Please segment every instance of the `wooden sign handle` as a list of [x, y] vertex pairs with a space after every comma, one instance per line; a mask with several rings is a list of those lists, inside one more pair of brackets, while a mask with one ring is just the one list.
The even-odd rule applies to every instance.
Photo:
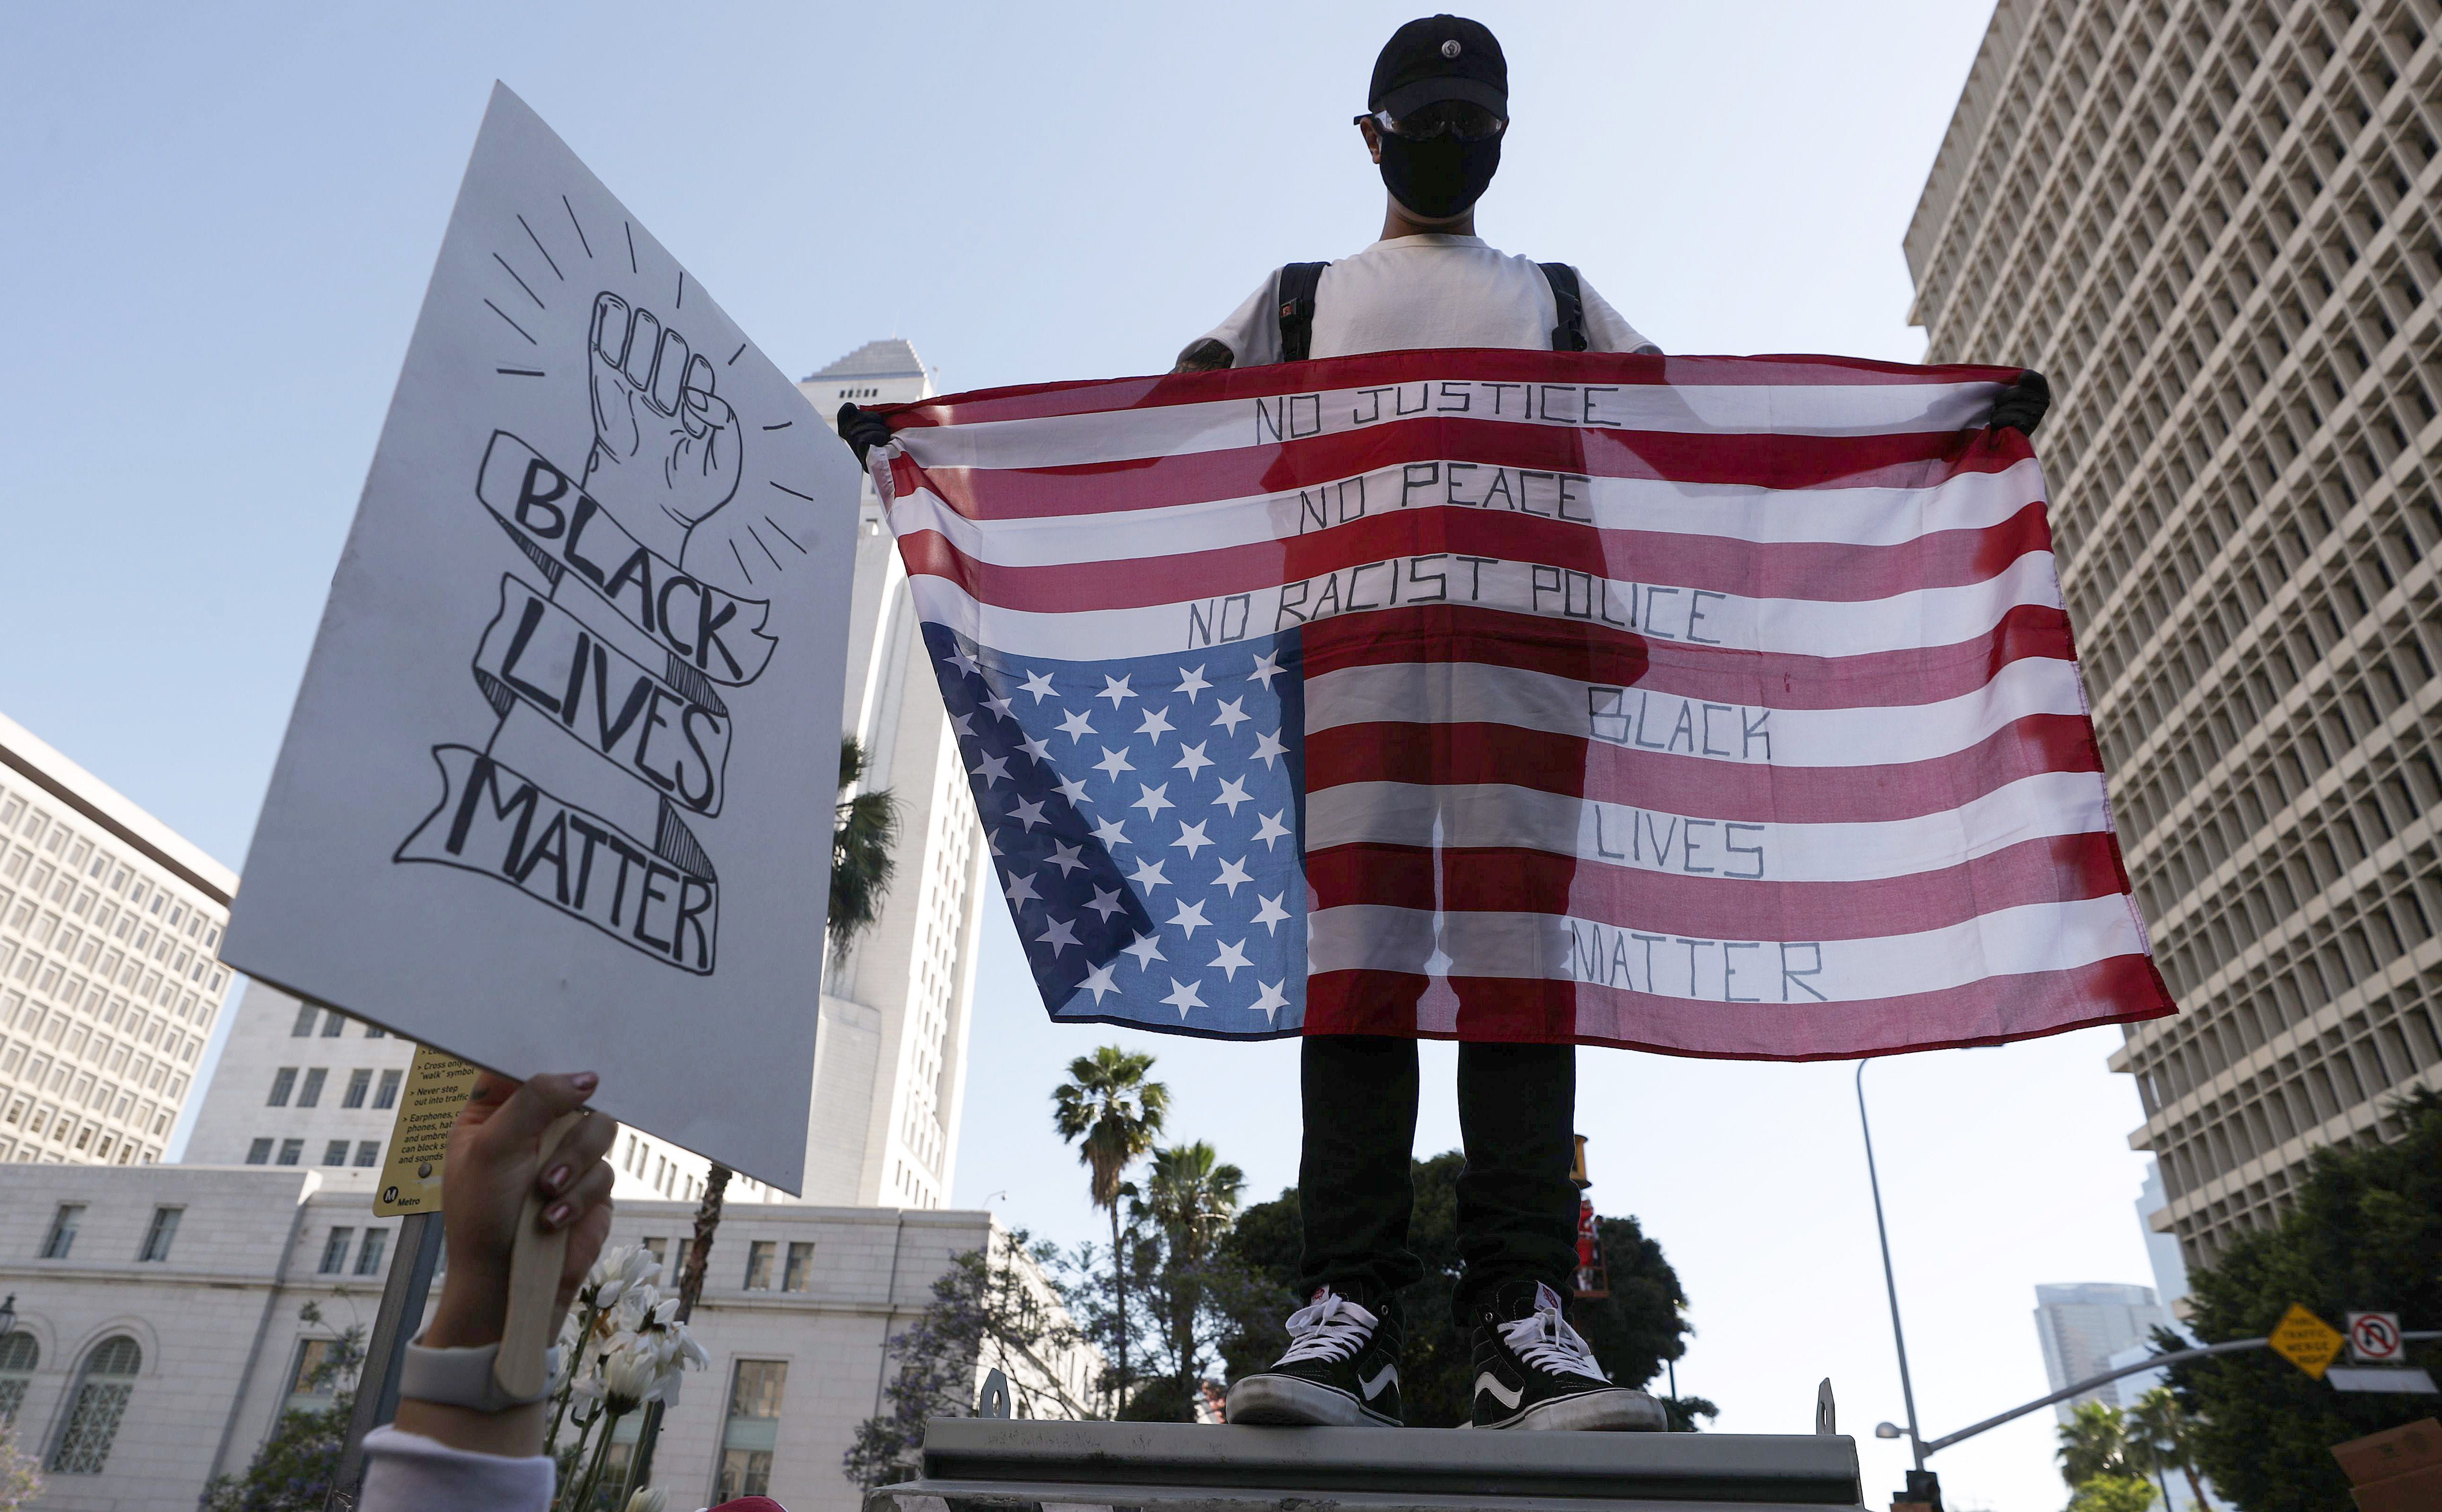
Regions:
[[[539, 1398], [547, 1388], [546, 1352], [552, 1342], [553, 1317], [569, 1235], [566, 1230], [545, 1232], [539, 1219], [546, 1200], [539, 1193], [530, 1191], [524, 1203], [512, 1253], [505, 1323], [493, 1372], [502, 1392], [519, 1398]], [[582, 1110], [559, 1116], [543, 1134], [539, 1165], [546, 1168], [560, 1143], [586, 1115]]]

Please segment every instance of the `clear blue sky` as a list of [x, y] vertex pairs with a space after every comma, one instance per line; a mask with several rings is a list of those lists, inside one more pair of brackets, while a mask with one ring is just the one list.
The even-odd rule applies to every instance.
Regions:
[[[0, 534], [9, 568], [0, 706], [221, 858], [239, 864], [460, 172], [492, 80], [518, 88], [792, 373], [883, 334], [909, 336], [951, 388], [1151, 371], [1238, 302], [1272, 264], [1355, 251], [1378, 226], [1381, 190], [1350, 128], [1375, 50], [1409, 5], [877, 6], [16, 6], [0, 12], [0, 282], [11, 295], [0, 391]], [[1572, 261], [1638, 326], [1674, 352], [1820, 351], [1916, 358], [1900, 241], [1990, 9], [1959, 0], [1675, 5], [1480, 5], [1510, 56], [1516, 121], [1482, 228], [1504, 248]], [[1724, 1430], [1801, 1430], [1826, 1375], [1853, 1430], [1900, 1412], [1848, 1068], [1708, 1064], [1585, 1051], [1580, 1109], [1602, 1208], [1640, 1214], [1681, 1269], [1700, 1332], [1680, 1384], [1725, 1405]], [[2117, 1033], [2095, 1031], [2003, 1049], [1911, 1057], [1870, 1071], [1923, 1416], [1940, 1432], [2044, 1390], [2030, 1312], [2037, 1281], [2150, 1281], [2130, 1205], [2141, 1178], [2132, 1089], [2102, 1066]], [[986, 951], [957, 1197], [1066, 1241], [1092, 1233], [1082, 1175], [1047, 1129], [1045, 1095], [1065, 1059], [1117, 1032], [1050, 1029], [1029, 999], [1005, 920], [993, 920]], [[1146, 1039], [1176, 1094], [1178, 1133], [1213, 1139], [1268, 1196], [1295, 1173], [1294, 1049]], [[1940, 1458], [1953, 1506], [2046, 1512], [2061, 1503], [2046, 1415]], [[1455, 1144], [1447, 1052], [1434, 1050], [1422, 1150]], [[1898, 1485], [1896, 1448], [1865, 1440], [1871, 1497]]]

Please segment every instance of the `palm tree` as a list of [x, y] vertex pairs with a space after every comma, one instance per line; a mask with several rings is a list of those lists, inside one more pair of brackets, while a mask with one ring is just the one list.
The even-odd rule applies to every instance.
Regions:
[[2140, 1448], [2161, 1483], [2165, 1507], [2172, 1503], [2165, 1475], [2168, 1469], [2180, 1469], [2200, 1510], [2213, 1512], [2196, 1468], [2192, 1423], [2168, 1387], [2157, 1387], [2144, 1393], [2126, 1415], [2132, 1443]]
[[1196, 1388], [1194, 1321], [1205, 1293], [1198, 1272], [1235, 1216], [1243, 1196], [1244, 1175], [1239, 1167], [1220, 1161], [1212, 1146], [1203, 1141], [1156, 1150], [1146, 1186], [1143, 1211], [1161, 1227], [1167, 1236], [1175, 1285], [1170, 1298], [1172, 1346], [1181, 1394], [1191, 1400]]
[[2099, 1477], [2126, 1476], [2138, 1473], [2132, 1465], [2126, 1421], [2118, 1408], [2091, 1401], [2078, 1405], [2069, 1422], [2059, 1427], [2056, 1454], [2065, 1480], [2072, 1489]]
[[855, 937], [878, 920], [884, 891], [895, 871], [894, 845], [899, 837], [901, 818], [896, 797], [886, 790], [853, 792], [867, 774], [870, 756], [852, 734], [842, 738], [833, 842], [833, 862], [827, 919], [834, 962], [842, 960]]
[[1167, 1111], [1167, 1086], [1145, 1079], [1154, 1063], [1154, 1056], [1104, 1046], [1071, 1062], [1068, 1081], [1053, 1090], [1054, 1124], [1064, 1141], [1080, 1143], [1080, 1161], [1090, 1171], [1089, 1191], [1093, 1204], [1109, 1211], [1112, 1233], [1112, 1292], [1115, 1315], [1118, 1381], [1123, 1394], [1128, 1378], [1128, 1338], [1120, 1206], [1123, 1170], [1152, 1148]]

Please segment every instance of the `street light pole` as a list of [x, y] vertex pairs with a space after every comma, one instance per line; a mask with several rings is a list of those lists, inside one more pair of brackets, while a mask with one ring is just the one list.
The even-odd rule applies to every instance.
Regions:
[[1909, 1440], [1917, 1471], [1923, 1471], [1927, 1451], [1919, 1429], [1889, 1246], [1871, 1142], [1870, 1130], [1863, 1090], [1863, 1075], [1870, 1057], [1858, 1062], [1855, 1084], [1877, 1226], [1906, 1416]]

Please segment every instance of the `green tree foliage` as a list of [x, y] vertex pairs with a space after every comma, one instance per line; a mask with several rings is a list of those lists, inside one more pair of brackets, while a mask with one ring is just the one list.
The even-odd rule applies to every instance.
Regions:
[[39, 1471], [37, 1457], [18, 1449], [13, 1420], [0, 1417], [0, 1512], [18, 1512], [33, 1503], [43, 1493], [45, 1482]]
[[1167, 1085], [1147, 1080], [1155, 1057], [1107, 1045], [1071, 1062], [1068, 1081], [1053, 1090], [1054, 1126], [1064, 1140], [1080, 1144], [1080, 1162], [1088, 1168], [1090, 1201], [1109, 1211], [1112, 1238], [1108, 1289], [1113, 1316], [1113, 1395], [1123, 1403], [1132, 1386], [1129, 1260], [1134, 1247], [1122, 1239], [1121, 1206], [1124, 1170], [1153, 1148], [1168, 1108]]
[[[2388, 1107], [2380, 1132], [2390, 1142], [2318, 1151], [2289, 1212], [2274, 1227], [2241, 1235], [2211, 1265], [2191, 1269], [2193, 1328], [2207, 1343], [2264, 1336], [2294, 1302], [2336, 1324], [2349, 1309], [2396, 1311], [2408, 1330], [2433, 1329], [2442, 1316], [2442, 1096], [2422, 1089]], [[2328, 1451], [2332, 1445], [2430, 1415], [2429, 1399], [2384, 1394], [2339, 1394], [2268, 1350], [2253, 1350], [2171, 1366], [2171, 1383], [2193, 1426], [2196, 1461], [2215, 1486], [2244, 1512], [2324, 1512], [2352, 1505], [2346, 1479]], [[2409, 1346], [2413, 1363], [2442, 1371], [2442, 1352], [2427, 1344]]]
[[[217, 1477], [206, 1490], [202, 1512], [321, 1512], [339, 1460], [354, 1397], [355, 1379], [364, 1357], [362, 1327], [346, 1329], [303, 1383], [312, 1391], [331, 1393], [327, 1408], [284, 1411], [245, 1473]], [[301, 1310], [301, 1319], [317, 1326], [323, 1321], [318, 1305], [309, 1302]]]
[[[1410, 1425], [1453, 1427], [1471, 1416], [1471, 1340], [1450, 1320], [1450, 1300], [1461, 1270], [1456, 1233], [1456, 1187], [1465, 1157], [1450, 1152], [1412, 1166], [1416, 1200], [1409, 1245], [1424, 1265], [1425, 1278], [1404, 1297], [1407, 1327], [1400, 1390]], [[1572, 1303], [1572, 1321], [1615, 1382], [1643, 1387], [1685, 1351], [1684, 1290], [1662, 1251], [1632, 1217], [1600, 1221], [1612, 1295]], [[1266, 1369], [1286, 1344], [1283, 1317], [1304, 1300], [1295, 1292], [1300, 1247], [1299, 1195], [1292, 1188], [1276, 1200], [1246, 1209], [1220, 1250], [1241, 1267], [1248, 1282], [1230, 1302], [1221, 1350], [1232, 1378]], [[1692, 1431], [1697, 1418], [1716, 1415], [1713, 1404], [1693, 1396], [1671, 1404], [1674, 1429]]]
[[850, 735], [842, 738], [833, 841], [833, 860], [827, 920], [834, 958], [843, 956], [855, 937], [878, 920], [884, 892], [895, 870], [893, 848], [899, 837], [901, 820], [898, 802], [889, 791], [856, 791], [867, 774], [869, 756], [856, 738]]
[[2068, 1504], [2067, 1512], [2146, 1512], [2156, 1500], [2155, 1487], [2142, 1477], [2131, 1474], [2110, 1474], [2091, 1478], [2078, 1486]]
[[1216, 1248], [1238, 1211], [1245, 1181], [1240, 1168], [1221, 1161], [1211, 1144], [1197, 1141], [1155, 1151], [1140, 1201], [1132, 1206], [1139, 1222], [1157, 1236], [1147, 1264], [1136, 1272], [1146, 1278], [1147, 1312], [1162, 1328], [1169, 1389], [1159, 1406], [1162, 1419], [1189, 1418], [1217, 1330], [1208, 1325], [1209, 1307], [1231, 1284], [1231, 1278], [1214, 1274]]
[[885, 1411], [861, 1424], [842, 1466], [847, 1480], [868, 1487], [916, 1478], [926, 1418], [973, 1416], [981, 1373], [1000, 1368], [1010, 1384], [1015, 1416], [1068, 1417], [1075, 1408], [1035, 1386], [1022, 1363], [1074, 1345], [1074, 1331], [1045, 1312], [1015, 1264], [1021, 1256], [1048, 1266], [1056, 1259], [1051, 1246], [1034, 1246], [1022, 1230], [999, 1236], [997, 1256], [979, 1249], [957, 1255], [932, 1285], [933, 1299], [910, 1327], [890, 1339], [884, 1348], [899, 1369], [884, 1390]]
[[2146, 1392], [2124, 1414], [2132, 1454], [2151, 1468], [2162, 1489], [2165, 1504], [2169, 1504], [2168, 1474], [2176, 1471], [2183, 1476], [2199, 1508], [2213, 1506], [2200, 1482], [2196, 1468], [2195, 1427], [2169, 1387], [2157, 1387]]
[[2120, 1477], [2141, 1473], [2140, 1466], [2132, 1456], [2125, 1418], [2118, 1408], [2093, 1401], [2078, 1404], [2069, 1422], [2058, 1427], [2055, 1455], [2065, 1482], [2073, 1489], [2098, 1478]]

